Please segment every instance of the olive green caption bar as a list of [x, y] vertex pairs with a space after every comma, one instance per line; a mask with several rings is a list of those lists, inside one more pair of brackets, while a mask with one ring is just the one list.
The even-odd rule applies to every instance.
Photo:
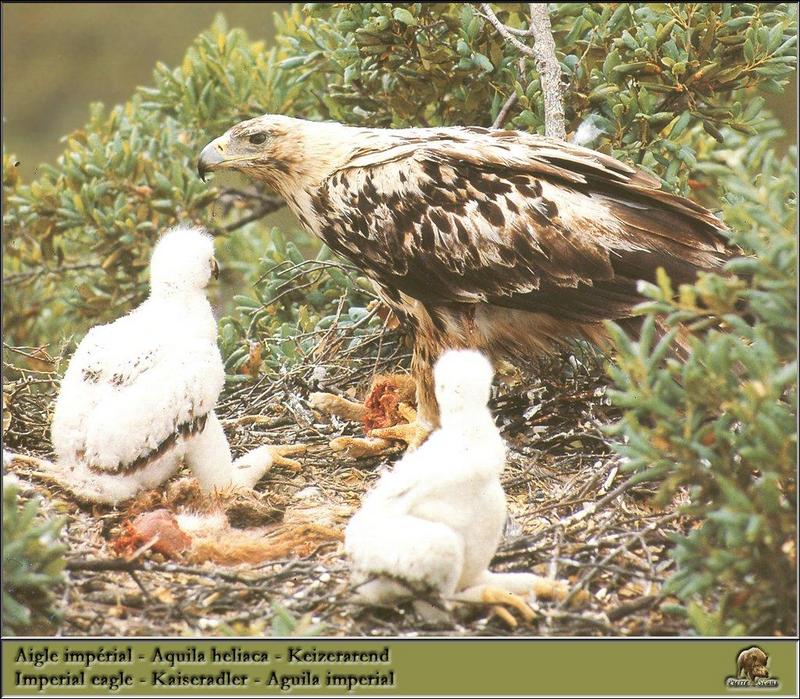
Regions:
[[[587, 641], [548, 640], [442, 641], [306, 640], [240, 640], [162, 641], [128, 639], [100, 641], [27, 641], [3, 640], [3, 696], [180, 695], [390, 695], [595, 694], [664, 695], [797, 695], [796, 645], [794, 641], [685, 640]], [[737, 669], [737, 659], [742, 651], [755, 646], [767, 654], [767, 663], [752, 680], [745, 677], [748, 668]]]

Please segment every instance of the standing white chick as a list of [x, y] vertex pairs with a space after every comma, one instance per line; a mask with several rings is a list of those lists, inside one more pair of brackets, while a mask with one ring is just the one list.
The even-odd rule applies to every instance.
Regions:
[[[467, 602], [506, 604], [518, 609], [527, 621], [534, 617], [531, 608], [517, 595], [564, 596], [566, 591], [560, 582], [525, 573], [493, 573], [487, 570], [501, 539], [506, 516], [506, 498], [499, 479], [505, 464], [506, 448], [487, 406], [494, 371], [485, 357], [474, 350], [447, 351], [436, 364], [434, 371], [436, 397], [441, 410], [441, 425], [418, 450], [406, 454], [391, 471], [381, 477], [345, 530], [345, 549], [353, 564], [353, 581], [361, 601], [374, 604], [385, 603], [417, 593], [438, 593], [442, 598]], [[503, 618], [514, 625], [513, 618], [503, 609]]]
[[52, 422], [52, 441], [57, 457], [56, 473], [73, 491], [89, 499], [113, 504], [129, 498], [142, 490], [158, 486], [176, 472], [184, 458], [205, 491], [230, 485], [252, 487], [273, 463], [273, 447], [260, 447], [233, 463], [229, 445], [213, 409], [224, 383], [224, 366], [216, 343], [217, 327], [205, 292], [211, 276], [218, 273], [211, 236], [201, 229], [182, 226], [167, 232], [158, 242], [151, 257], [149, 298], [129, 314], [111, 323], [91, 329], [76, 350], [63, 379]]

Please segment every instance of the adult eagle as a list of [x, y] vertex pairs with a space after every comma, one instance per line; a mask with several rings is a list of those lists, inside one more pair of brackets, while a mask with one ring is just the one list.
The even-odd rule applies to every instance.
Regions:
[[637, 279], [653, 280], [660, 266], [678, 283], [693, 281], [700, 270], [717, 270], [730, 253], [720, 221], [696, 203], [660, 190], [658, 180], [609, 156], [563, 142], [515, 131], [467, 127], [396, 129], [357, 128], [335, 123], [318, 123], [277, 115], [268, 115], [238, 123], [203, 149], [197, 163], [200, 175], [223, 169], [237, 170], [265, 184], [282, 195], [303, 226], [371, 277], [384, 301], [414, 333], [413, 374], [417, 382], [418, 424], [427, 430], [439, 423], [431, 366], [448, 348], [477, 348], [489, 354], [528, 357], [573, 336], [601, 340], [604, 319], [624, 320], [642, 298], [637, 292]]

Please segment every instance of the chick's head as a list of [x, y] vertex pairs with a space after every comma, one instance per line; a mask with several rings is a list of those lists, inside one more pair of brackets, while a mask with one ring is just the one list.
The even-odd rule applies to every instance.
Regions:
[[212, 276], [218, 276], [219, 269], [214, 254], [214, 245], [212, 237], [200, 227], [178, 226], [165, 233], [156, 244], [151, 260], [150, 273], [152, 290], [157, 293], [165, 291], [201, 291], [207, 286]]
[[494, 372], [491, 363], [482, 353], [472, 350], [450, 350], [441, 356], [434, 367], [435, 394], [443, 417], [452, 414], [485, 409], [489, 399]]

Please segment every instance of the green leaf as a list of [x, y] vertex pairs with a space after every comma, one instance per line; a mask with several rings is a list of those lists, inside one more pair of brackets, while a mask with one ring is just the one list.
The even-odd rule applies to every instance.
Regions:
[[480, 53], [474, 53], [472, 57], [473, 62], [485, 72], [492, 72], [494, 69], [492, 62], [484, 55]]
[[403, 8], [395, 8], [392, 13], [394, 19], [402, 23], [407, 26], [416, 26], [417, 22], [416, 18], [407, 9]]

